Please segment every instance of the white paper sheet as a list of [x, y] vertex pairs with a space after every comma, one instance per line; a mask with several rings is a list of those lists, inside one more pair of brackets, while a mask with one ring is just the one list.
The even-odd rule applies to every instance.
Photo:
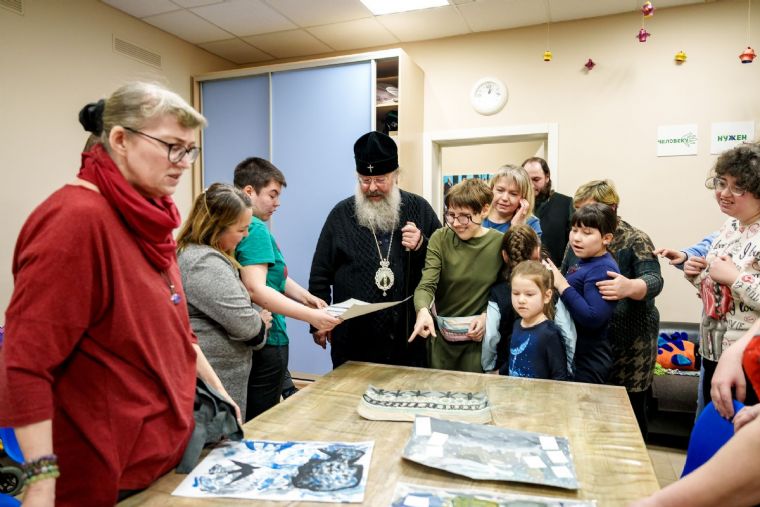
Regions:
[[356, 317], [392, 307], [408, 300], [413, 296], [409, 296], [403, 300], [397, 301], [378, 303], [369, 303], [353, 298], [329, 306], [327, 310], [330, 314], [343, 320], [347, 320]]

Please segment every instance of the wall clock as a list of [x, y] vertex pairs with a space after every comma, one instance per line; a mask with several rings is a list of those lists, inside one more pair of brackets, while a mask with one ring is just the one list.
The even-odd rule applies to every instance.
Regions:
[[506, 104], [508, 97], [508, 91], [506, 86], [503, 82], [496, 78], [490, 77], [486, 77], [477, 81], [473, 87], [470, 96], [470, 101], [473, 108], [479, 113], [483, 115], [492, 115], [502, 110]]

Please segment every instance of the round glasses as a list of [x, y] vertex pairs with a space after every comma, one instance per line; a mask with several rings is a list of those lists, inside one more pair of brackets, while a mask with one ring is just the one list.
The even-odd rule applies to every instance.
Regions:
[[391, 179], [387, 176], [363, 176], [358, 178], [359, 181], [363, 186], [368, 187], [374, 182], [376, 186], [383, 186]]
[[741, 187], [733, 186], [729, 186], [726, 180], [722, 178], [718, 177], [709, 177], [705, 182], [706, 189], [715, 190], [722, 192], [728, 187], [730, 193], [736, 197], [740, 197], [746, 193], [746, 189]]
[[482, 224], [473, 220], [471, 215], [467, 214], [456, 215], [452, 213], [447, 213], [444, 217], [447, 224], [452, 226], [456, 220], [460, 225], [465, 226], [469, 225], [471, 223], [478, 225]]
[[181, 144], [172, 144], [138, 130], [127, 127], [122, 127], [128, 131], [159, 142], [166, 146], [168, 160], [174, 164], [180, 163], [186, 156], [190, 163], [194, 163], [197, 159], [200, 153], [200, 148], [195, 146], [189, 148]]

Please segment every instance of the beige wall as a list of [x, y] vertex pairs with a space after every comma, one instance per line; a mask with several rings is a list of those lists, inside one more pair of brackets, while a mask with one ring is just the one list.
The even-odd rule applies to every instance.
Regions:
[[[230, 63], [95, 0], [26, 0], [24, 16], [0, 8], [0, 180], [0, 308], [4, 314], [12, 291], [11, 263], [14, 245], [21, 226], [31, 211], [54, 190], [73, 179], [79, 166], [79, 154], [87, 135], [77, 121], [78, 110], [86, 103], [103, 97], [127, 80], [146, 79], [162, 82], [189, 100], [191, 96], [191, 75], [230, 68]], [[160, 70], [112, 51], [112, 34], [157, 53], [163, 58]], [[188, 172], [175, 197], [184, 216], [191, 203], [191, 186]]]
[[[542, 62], [546, 39], [545, 25], [406, 45], [404, 49], [425, 73], [425, 131], [440, 131], [552, 122], [559, 124], [558, 167], [552, 168], [560, 174], [558, 191], [571, 195], [579, 185], [591, 179], [612, 178], [621, 194], [620, 216], [650, 235], [656, 246], [688, 247], [725, 221], [703, 183], [716, 156], [709, 155], [710, 122], [756, 120], [760, 117], [760, 61], [743, 66], [737, 57], [746, 46], [747, 2], [732, 0], [661, 10], [645, 24], [653, 35], [645, 45], [635, 39], [641, 18], [634, 13], [551, 25], [552, 62]], [[662, 263], [666, 287], [656, 302], [663, 320], [699, 321], [700, 305], [694, 290], [682, 277], [680, 272]], [[658, 124], [698, 123], [700, 139], [698, 156], [657, 158], [654, 146]], [[475, 80], [492, 74], [505, 82], [511, 94], [504, 111], [489, 117], [479, 115], [469, 106], [468, 95]], [[689, 55], [686, 63], [677, 67], [672, 56], [681, 49]], [[590, 56], [599, 65], [586, 74], [583, 65]], [[752, 34], [760, 34], [760, 14], [752, 19]]]

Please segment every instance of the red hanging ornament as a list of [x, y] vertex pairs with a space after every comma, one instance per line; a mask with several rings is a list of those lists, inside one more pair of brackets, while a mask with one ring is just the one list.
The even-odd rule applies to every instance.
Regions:
[[642, 27], [639, 31], [637, 35], [639, 42], [643, 43], [647, 42], [647, 38], [651, 36], [651, 33], [647, 32], [645, 28]]
[[584, 65], [585, 68], [589, 71], [593, 69], [596, 64], [590, 57], [587, 62]]
[[651, 2], [652, 1], [645, 1], [641, 9], [642, 14], [646, 17], [650, 17], [653, 16], [655, 9]]
[[740, 57], [741, 63], [746, 64], [752, 63], [756, 56], [754, 49], [749, 46], [748, 46], [746, 50], [738, 56]]

